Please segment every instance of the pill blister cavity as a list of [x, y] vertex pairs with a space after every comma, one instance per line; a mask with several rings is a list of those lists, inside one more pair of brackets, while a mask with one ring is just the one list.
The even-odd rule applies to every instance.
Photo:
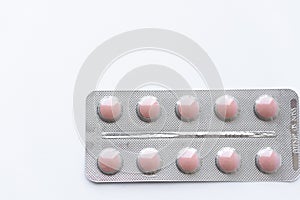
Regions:
[[157, 149], [153, 148], [145, 148], [139, 152], [137, 160], [137, 165], [140, 171], [145, 174], [153, 174], [157, 172], [161, 169], [162, 165], [162, 160]]
[[222, 172], [228, 174], [235, 173], [240, 168], [241, 158], [234, 148], [229, 147], [225, 147], [218, 151], [216, 158], [216, 164], [218, 169]]
[[184, 173], [187, 174], [192, 174], [198, 171], [201, 165], [199, 155], [198, 157], [197, 151], [196, 149], [187, 147], [179, 151], [176, 161], [176, 164], [179, 170]]
[[200, 107], [197, 99], [193, 96], [185, 95], [187, 96], [183, 96], [177, 101], [175, 110], [177, 117], [183, 121], [188, 122], [193, 121], [197, 119], [199, 115]]
[[117, 173], [121, 169], [123, 164], [123, 160], [121, 156], [119, 151], [113, 148], [106, 148], [101, 151], [98, 157], [97, 163], [99, 168], [101, 172], [108, 175], [112, 175]]
[[282, 161], [281, 159], [281, 155], [276, 151], [269, 147], [259, 151], [256, 156], [256, 165], [259, 170], [264, 173], [269, 174], [277, 172], [278, 170], [281, 166]]
[[276, 100], [272, 97], [268, 95], [261, 95], [255, 102], [254, 109], [256, 116], [260, 119], [265, 121], [269, 121], [273, 120], [278, 116], [279, 110], [279, 106]]
[[220, 119], [223, 121], [231, 121], [235, 119], [238, 116], [239, 112], [239, 106], [237, 100], [233, 97], [229, 95], [223, 95], [216, 100], [214, 108], [215, 113], [219, 119]]
[[118, 120], [121, 116], [122, 112], [122, 106], [118, 98], [113, 96], [107, 96], [102, 99], [101, 100], [98, 106], [98, 114], [101, 119], [106, 122], [114, 122]]
[[150, 96], [146, 96], [142, 98], [141, 98], [137, 105], [137, 113], [140, 119], [146, 122], [151, 122], [155, 121], [160, 117], [161, 111], [160, 105], [156, 97]]

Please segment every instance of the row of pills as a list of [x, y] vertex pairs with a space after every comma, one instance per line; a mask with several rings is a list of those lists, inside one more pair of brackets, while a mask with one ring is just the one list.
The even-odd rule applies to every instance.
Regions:
[[[120, 152], [113, 148], [106, 148], [101, 151], [98, 157], [97, 163], [99, 168], [101, 172], [107, 175], [112, 175], [118, 173], [121, 169], [123, 165], [123, 160]], [[145, 148], [140, 151], [137, 157], [136, 163], [138, 168], [142, 173], [147, 174], [154, 174], [160, 170], [163, 164], [161, 157], [158, 150], [154, 148]], [[241, 158], [240, 154], [233, 148], [229, 147], [224, 147], [217, 152], [215, 163], [217, 168], [222, 172], [226, 174], [231, 174], [236, 172], [240, 168]], [[255, 163], [258, 169], [262, 172], [268, 174], [275, 173], [281, 166], [281, 155], [271, 148], [267, 146], [267, 148], [261, 150], [256, 154]], [[201, 165], [201, 160], [198, 155], [197, 150], [193, 148], [188, 147], [179, 151], [176, 161], [176, 165], [179, 170], [183, 173], [187, 174], [191, 174], [195, 173], [200, 169]]]
[[[196, 120], [199, 116], [200, 108], [198, 100], [193, 96], [186, 95], [181, 97], [176, 103], [175, 112], [178, 118], [183, 121], [188, 122]], [[233, 96], [225, 95], [218, 98], [215, 103], [214, 110], [215, 113], [218, 118], [223, 121], [231, 121], [235, 119], [238, 115], [240, 111], [238, 102]], [[113, 96], [105, 96], [100, 102], [98, 106], [98, 114], [103, 121], [108, 122], [115, 122], [121, 117], [122, 113], [122, 107], [121, 103], [117, 97]], [[157, 98], [153, 96], [146, 96], [141, 98], [136, 107], [137, 114], [142, 121], [148, 122], [152, 122], [156, 120], [160, 117], [161, 112], [161, 108]], [[279, 110], [279, 106], [276, 100], [272, 97], [268, 95], [263, 95], [258, 97], [254, 105], [254, 112], [258, 118], [265, 121], [269, 121], [275, 119], [278, 114]]]

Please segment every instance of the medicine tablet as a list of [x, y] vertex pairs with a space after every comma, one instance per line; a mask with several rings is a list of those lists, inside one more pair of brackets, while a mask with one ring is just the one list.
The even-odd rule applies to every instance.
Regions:
[[179, 152], [177, 157], [176, 164], [179, 170], [184, 173], [189, 174], [195, 173], [199, 169], [200, 165], [200, 160], [197, 154], [197, 150], [193, 148], [184, 148]]
[[108, 122], [114, 122], [119, 119], [122, 113], [122, 106], [118, 98], [113, 96], [105, 96], [100, 102], [98, 106], [98, 114], [103, 121]]
[[281, 166], [281, 155], [276, 152], [276, 151], [269, 147], [259, 151], [256, 156], [256, 165], [260, 171], [268, 174], [273, 173], [275, 173]]
[[102, 173], [109, 175], [112, 175], [117, 173], [122, 167], [123, 161], [119, 151], [113, 148], [105, 148], [107, 149], [103, 149], [100, 154], [99, 153], [97, 164], [98, 162], [98, 167]]
[[159, 118], [161, 110], [160, 105], [156, 97], [150, 96], [145, 96], [138, 102], [137, 109], [137, 113], [141, 120], [145, 121], [146, 122], [151, 122], [156, 120]]
[[229, 174], [229, 173], [233, 173], [237, 171], [239, 169], [241, 160], [240, 156], [236, 151], [234, 148], [228, 147], [224, 147], [217, 153], [216, 160], [216, 164], [218, 168], [221, 172]]
[[160, 170], [160, 169], [162, 165], [162, 161], [158, 151], [154, 148], [146, 148], [142, 150], [139, 153], [137, 160], [137, 165], [140, 171], [145, 174], [153, 174]]
[[269, 121], [275, 119], [277, 116], [279, 111], [279, 107], [278, 104], [274, 98], [268, 95], [262, 95], [256, 100], [254, 108], [255, 113], [258, 118], [265, 121]]
[[238, 103], [234, 97], [227, 95], [225, 95], [218, 98], [215, 103], [214, 111], [218, 118], [224, 121], [231, 121], [236, 118], [239, 112], [239, 107]]
[[200, 109], [199, 104], [196, 98], [193, 96], [185, 95], [187, 96], [183, 96], [177, 101], [175, 110], [177, 117], [183, 121], [188, 122], [192, 121], [198, 118]]

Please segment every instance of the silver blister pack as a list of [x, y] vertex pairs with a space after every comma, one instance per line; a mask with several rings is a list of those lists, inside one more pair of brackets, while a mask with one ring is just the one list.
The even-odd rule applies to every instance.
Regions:
[[256, 89], [254, 90], [184, 90], [170, 91], [166, 90], [154, 91], [94, 91], [86, 98], [86, 151], [85, 172], [87, 177], [90, 181], [98, 183], [105, 182], [191, 182], [224, 181], [295, 181], [300, 174], [299, 155], [298, 95], [293, 91], [288, 89]]

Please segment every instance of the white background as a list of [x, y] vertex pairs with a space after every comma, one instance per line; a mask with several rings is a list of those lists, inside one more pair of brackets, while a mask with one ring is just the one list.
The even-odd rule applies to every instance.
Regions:
[[34, 0], [22, 1], [2, 1], [0, 3], [0, 87], [1, 91], [0, 108], [0, 199], [88, 199], [172, 199], [254, 199], [262, 197], [270, 199], [299, 199], [300, 181], [292, 183], [185, 183], [163, 184], [94, 184], [85, 179], [84, 172], [84, 148], [78, 137], [73, 119], [72, 98], [75, 80], [82, 63], [93, 50], [104, 41], [117, 34], [139, 28], [151, 27], [169, 29], [186, 35], [201, 45], [213, 60], [222, 78], [225, 88], [291, 88], [300, 93], [299, 69], [300, 65], [299, 55], [300, 49], [300, 1], [253, 1], [214, 1], [192, 1], [158, 0], [144, 1], [140, 0], [74, 1]]

